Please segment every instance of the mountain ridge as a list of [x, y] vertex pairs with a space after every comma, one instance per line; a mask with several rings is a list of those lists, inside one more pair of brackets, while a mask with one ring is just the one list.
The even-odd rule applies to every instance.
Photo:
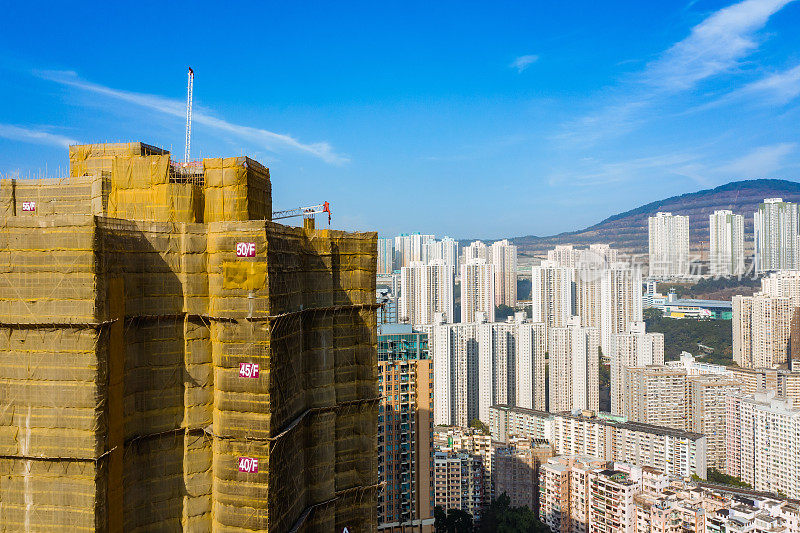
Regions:
[[510, 238], [523, 254], [539, 256], [558, 244], [570, 244], [581, 246], [597, 243], [608, 243], [626, 253], [647, 253], [647, 218], [662, 210], [690, 217], [690, 248], [699, 252], [708, 246], [708, 216], [716, 210], [726, 209], [745, 216], [745, 232], [746, 248], [752, 248], [753, 213], [765, 198], [780, 197], [788, 201], [800, 202], [800, 182], [780, 179], [765, 178], [734, 181], [716, 187], [679, 195], [656, 201], [611, 216], [587, 228], [544, 237], [529, 235]]

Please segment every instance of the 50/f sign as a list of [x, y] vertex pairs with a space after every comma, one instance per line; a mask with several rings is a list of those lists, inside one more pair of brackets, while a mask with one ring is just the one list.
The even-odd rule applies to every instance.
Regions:
[[250, 378], [259, 378], [259, 363], [240, 363], [239, 377]]
[[239, 457], [238, 463], [238, 467], [240, 472], [251, 473], [258, 473], [258, 465], [259, 461], [257, 458], [243, 457]]
[[25, 201], [27, 202], [22, 202], [22, 211], [25, 212], [32, 212], [36, 211], [36, 202], [34, 201]]
[[255, 243], [251, 242], [238, 242], [236, 245], [236, 253], [237, 257], [255, 257]]

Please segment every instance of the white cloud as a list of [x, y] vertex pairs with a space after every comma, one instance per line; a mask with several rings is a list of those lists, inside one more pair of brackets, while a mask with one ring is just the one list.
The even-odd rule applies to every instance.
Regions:
[[[209, 111], [196, 107], [193, 111], [193, 122], [206, 126], [215, 130], [232, 134], [240, 138], [270, 151], [280, 151], [286, 148], [309, 154], [332, 164], [342, 164], [350, 160], [347, 156], [336, 153], [330, 144], [326, 142], [308, 144], [302, 143], [290, 135], [276, 133], [263, 129], [235, 124], [214, 116]], [[83, 80], [73, 71], [47, 71], [36, 73], [43, 78], [64, 85], [127, 102], [165, 114], [181, 118], [185, 117], [185, 105], [183, 101], [150, 94], [133, 92], [115, 89]]]
[[539, 55], [524, 55], [516, 58], [509, 66], [512, 68], [516, 69], [518, 73], [522, 73], [525, 70], [532, 64], [539, 60]]
[[784, 159], [790, 154], [795, 151], [797, 147], [797, 143], [780, 143], [778, 144], [759, 147], [744, 155], [723, 166], [718, 169], [722, 172], [735, 175], [731, 177], [737, 179], [746, 178], [760, 178], [765, 177], [782, 168]]
[[752, 97], [757, 97], [754, 103], [786, 104], [800, 95], [800, 65], [788, 70], [770, 74], [737, 90], [733, 91], [709, 104], [699, 109], [703, 109], [731, 103]]
[[60, 135], [47, 132], [40, 129], [34, 129], [13, 125], [0, 123], [0, 138], [29, 143], [36, 144], [50, 145], [62, 147], [67, 147], [71, 145], [78, 144], [77, 140]]
[[754, 33], [764, 26], [770, 17], [793, 0], [744, 0], [716, 12], [692, 29], [689, 36], [673, 45], [658, 59], [648, 65], [642, 77], [649, 84], [667, 90], [686, 90], [703, 80], [733, 69], [738, 65], [739, 60], [753, 52], [759, 47]]

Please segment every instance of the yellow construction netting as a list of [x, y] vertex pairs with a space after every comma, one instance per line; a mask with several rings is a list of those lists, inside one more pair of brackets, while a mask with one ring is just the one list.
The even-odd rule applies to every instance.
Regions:
[[[3, 215], [0, 219], [0, 522], [9, 529], [143, 531], [327, 531], [347, 526], [351, 532], [376, 530], [377, 459], [376, 450], [377, 410], [375, 309], [376, 234], [290, 228], [266, 221], [271, 207], [268, 171], [247, 158], [205, 160], [204, 185], [175, 179], [166, 154], [138, 142], [124, 145], [77, 147], [70, 152], [74, 185], [91, 198], [82, 204], [77, 193], [48, 203], [49, 208], [33, 215], [18, 210], [21, 189], [30, 197], [32, 189], [4, 180], [0, 188]], [[179, 186], [201, 189], [203, 211], [193, 199], [178, 208]], [[259, 472], [240, 472], [239, 458], [259, 459]], [[69, 204], [92, 212], [60, 216], [53, 212]], [[240, 377], [241, 364], [258, 365], [258, 377]], [[252, 244], [253, 257], [236, 254], [239, 243]]]

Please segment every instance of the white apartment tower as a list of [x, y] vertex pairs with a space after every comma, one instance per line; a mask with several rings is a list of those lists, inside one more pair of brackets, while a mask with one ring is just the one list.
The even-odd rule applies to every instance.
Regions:
[[420, 262], [427, 263], [427, 258], [424, 252], [426, 244], [434, 240], [434, 235], [424, 235], [416, 233], [414, 234], [405, 234], [395, 237], [394, 246], [395, 250], [396, 264], [398, 268], [410, 266], [412, 262]]
[[604, 353], [608, 354], [612, 349], [612, 339], [614, 335], [626, 333], [631, 323], [642, 321], [643, 315], [642, 290], [642, 280], [641, 271], [638, 267], [629, 265], [625, 263], [616, 263], [603, 270], [601, 286], [601, 343]]
[[549, 327], [565, 327], [572, 314], [573, 299], [572, 294], [572, 287], [575, 269], [561, 266], [551, 261], [542, 261], [540, 265], [532, 267], [532, 321], [545, 323]]
[[514, 308], [517, 303], [517, 247], [506, 240], [502, 240], [493, 243], [490, 250], [491, 258], [491, 262], [494, 268], [495, 284], [495, 306], [504, 305]]
[[718, 210], [709, 216], [709, 252], [710, 274], [714, 276], [737, 276], [745, 273], [744, 243], [744, 217], [727, 210]]
[[427, 261], [441, 260], [450, 267], [455, 275], [457, 273], [458, 259], [458, 242], [448, 236], [439, 241], [430, 241], [424, 245], [424, 255]]
[[569, 268], [575, 268], [579, 263], [581, 255], [581, 250], [574, 249], [573, 245], [556, 245], [554, 249], [547, 252], [547, 260], [553, 263], [557, 266]]
[[466, 427], [471, 420], [478, 418], [488, 424], [490, 420], [490, 407], [497, 402], [532, 409], [545, 410], [545, 358], [547, 342], [545, 325], [526, 321], [522, 313], [518, 313], [506, 323], [488, 323], [483, 321], [467, 324], [437, 324], [419, 327], [420, 331], [428, 333], [434, 371], [434, 423], [438, 425], [457, 425]]
[[429, 264], [418, 261], [412, 262], [409, 266], [401, 268], [401, 294], [399, 302], [398, 321], [414, 324], [426, 324], [433, 323], [436, 314], [441, 312], [446, 322], [452, 322], [454, 317], [453, 272], [442, 260], [435, 260]]
[[757, 490], [783, 493], [790, 498], [800, 498], [800, 409], [792, 405], [791, 401], [776, 397], [774, 391], [729, 397], [726, 412], [726, 469], [728, 474], [739, 478]]
[[385, 274], [392, 274], [394, 267], [394, 239], [388, 238], [380, 238], [377, 240], [378, 256], [378, 264], [377, 273], [378, 275]]
[[599, 407], [599, 383], [598, 379], [599, 361], [600, 332], [598, 328], [582, 327], [578, 317], [570, 317], [567, 327], [553, 327], [549, 329], [548, 346], [549, 364], [550, 400], [549, 410], [552, 412], [569, 411], [576, 409], [589, 409], [597, 411]]
[[760, 291], [752, 296], [737, 295], [732, 298], [732, 314], [733, 360], [740, 366], [746, 368], [772, 368], [787, 362], [790, 347], [791, 325], [794, 310], [791, 298], [782, 296], [773, 296]]
[[469, 260], [461, 265], [461, 323], [467, 323], [476, 322], [477, 313], [484, 313], [485, 319], [490, 322], [494, 322], [495, 312], [495, 279], [493, 266], [482, 259], [478, 258]]
[[625, 369], [631, 367], [641, 367], [649, 365], [662, 365], [664, 361], [664, 338], [662, 333], [646, 333], [644, 322], [635, 322], [630, 324], [628, 332], [623, 334], [616, 334], [612, 336], [612, 347], [610, 355], [611, 363], [611, 413], [619, 415], [624, 415], [624, 397]]
[[754, 214], [755, 268], [757, 272], [800, 269], [800, 209], [797, 203], [785, 202], [780, 198], [767, 198]]
[[480, 241], [475, 241], [463, 248], [463, 259], [462, 263], [466, 263], [473, 259], [482, 259], [488, 263], [491, 263], [491, 254], [486, 244]]
[[689, 275], [689, 216], [674, 215], [668, 212], [659, 212], [654, 216], [648, 218], [649, 230], [649, 276], [663, 278]]

